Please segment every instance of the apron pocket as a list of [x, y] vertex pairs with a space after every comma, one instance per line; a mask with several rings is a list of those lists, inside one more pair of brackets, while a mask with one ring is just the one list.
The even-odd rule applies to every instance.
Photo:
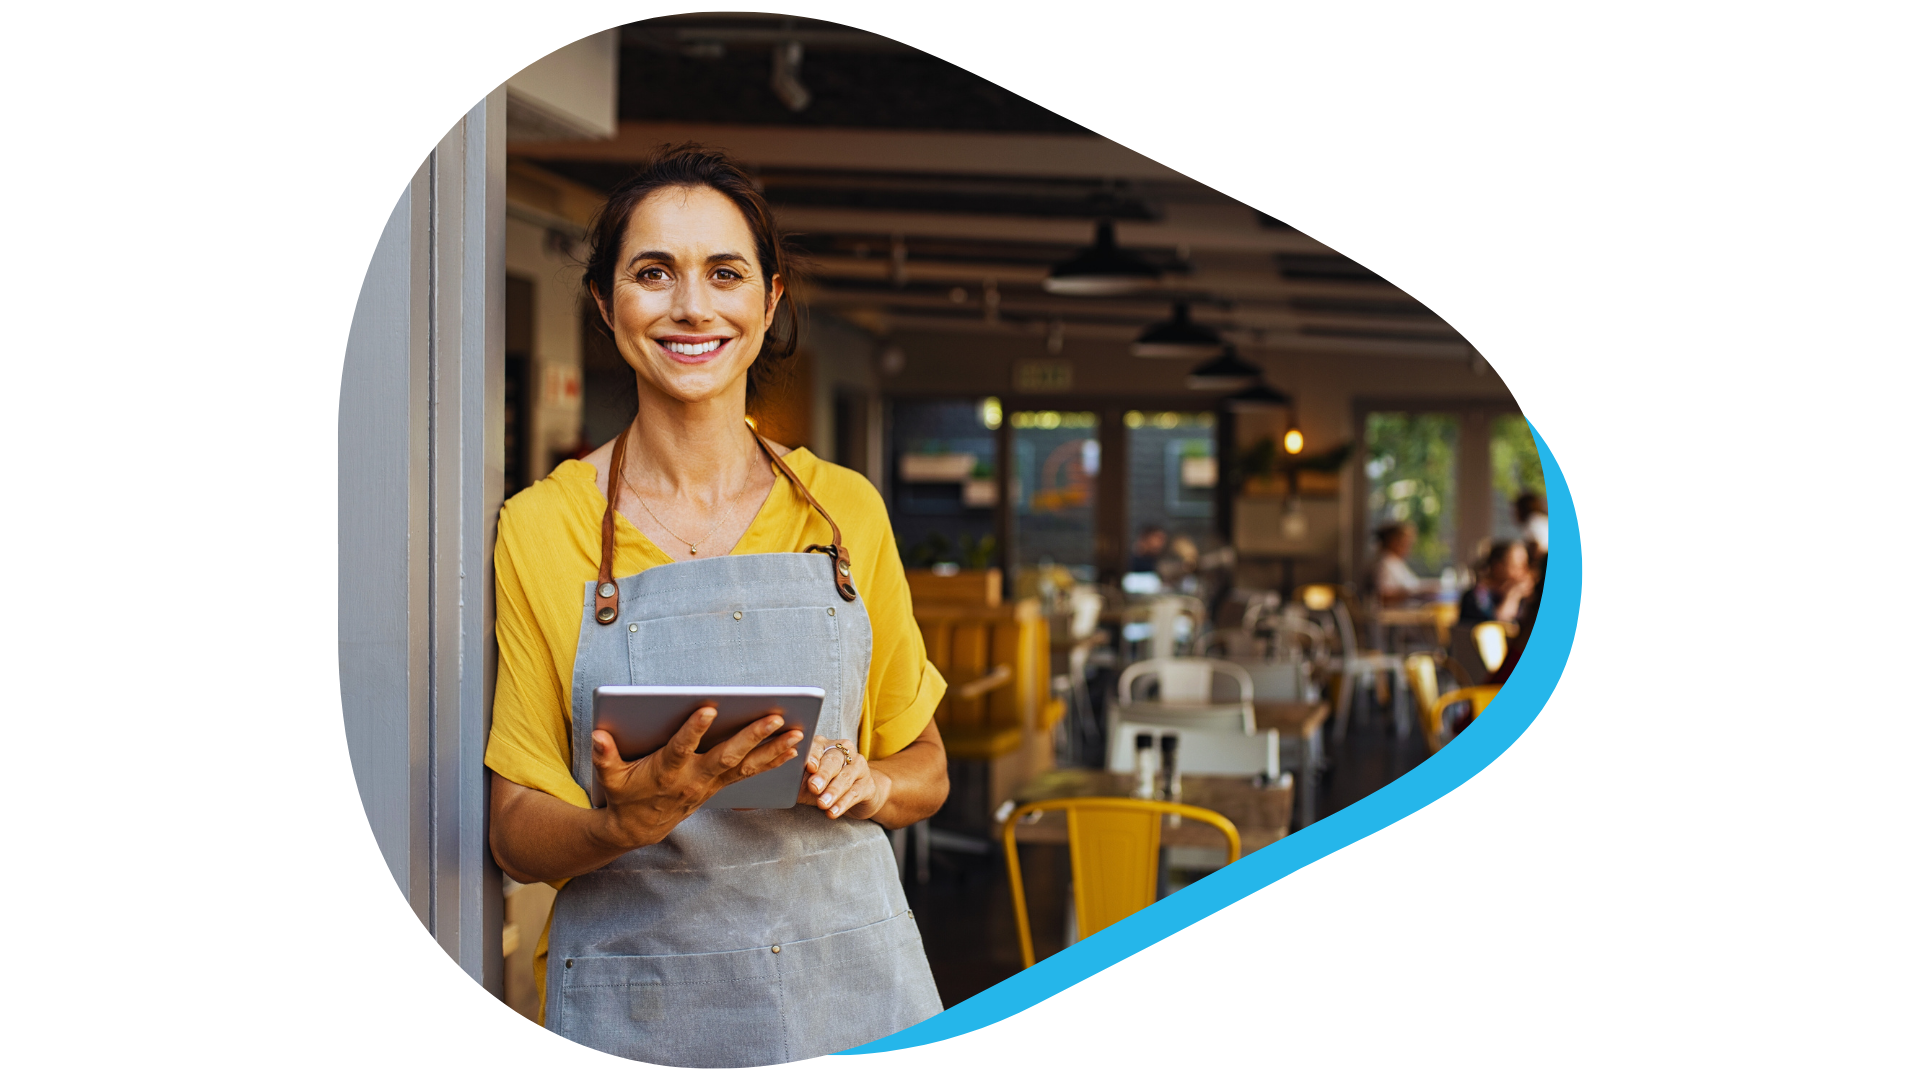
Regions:
[[785, 946], [781, 956], [786, 1002], [784, 1018], [794, 1060], [836, 1053], [892, 1034], [941, 1012], [941, 1004], [913, 916], [904, 913], [869, 925]]
[[607, 1053], [655, 1064], [684, 1067], [743, 1067], [772, 1064], [790, 1060], [781, 1006], [780, 973], [773, 962], [780, 958], [767, 947], [729, 952], [687, 955], [574, 957], [571, 968], [563, 968], [558, 1034]]

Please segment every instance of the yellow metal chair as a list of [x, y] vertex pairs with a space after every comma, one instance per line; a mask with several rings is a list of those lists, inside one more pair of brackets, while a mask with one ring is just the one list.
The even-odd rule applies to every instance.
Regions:
[[1512, 623], [1497, 621], [1487, 621], [1476, 624], [1471, 631], [1480, 659], [1489, 673], [1498, 672], [1506, 659], [1509, 639], [1517, 634], [1518, 628]]
[[1239, 858], [1241, 846], [1237, 828], [1225, 817], [1207, 809], [1183, 804], [1127, 798], [1083, 797], [1042, 800], [1018, 807], [1004, 825], [1003, 837], [1024, 968], [1036, 962], [1016, 845], [1015, 826], [1023, 817], [1057, 810], [1066, 814], [1076, 920], [1080, 937], [1089, 936], [1150, 905], [1156, 898], [1161, 824], [1165, 815], [1176, 815], [1212, 825], [1227, 837], [1229, 863]]
[[1469, 717], [1477, 717], [1487, 707], [1501, 688], [1499, 684], [1486, 684], [1453, 690], [1439, 696], [1425, 713], [1424, 727], [1431, 752], [1437, 753], [1449, 738], [1445, 725], [1445, 713], [1450, 707], [1464, 702], [1469, 704]]

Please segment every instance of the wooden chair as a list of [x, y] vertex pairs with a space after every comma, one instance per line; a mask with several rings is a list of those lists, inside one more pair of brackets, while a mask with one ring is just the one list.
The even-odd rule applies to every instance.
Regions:
[[1049, 628], [1036, 599], [996, 605], [921, 602], [916, 598], [914, 613], [930, 660], [948, 683], [948, 691], [934, 711], [950, 759], [983, 762], [988, 770], [982, 818], [1028, 779], [1053, 766], [1051, 729], [1064, 713], [1066, 704], [1052, 697]]
[[1028, 816], [1049, 812], [1066, 813], [1076, 927], [1080, 937], [1087, 937], [1149, 906], [1156, 898], [1162, 820], [1169, 814], [1210, 824], [1226, 836], [1229, 863], [1240, 857], [1240, 834], [1230, 820], [1213, 811], [1183, 804], [1123, 798], [1082, 797], [1044, 800], [1017, 807], [1004, 827], [1003, 840], [1024, 968], [1036, 962], [1016, 844], [1015, 823]]

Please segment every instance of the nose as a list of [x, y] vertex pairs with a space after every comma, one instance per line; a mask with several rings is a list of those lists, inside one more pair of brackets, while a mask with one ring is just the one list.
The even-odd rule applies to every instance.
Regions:
[[702, 274], [682, 276], [674, 286], [670, 316], [677, 323], [696, 328], [711, 322], [714, 317], [714, 306], [711, 293], [712, 286]]

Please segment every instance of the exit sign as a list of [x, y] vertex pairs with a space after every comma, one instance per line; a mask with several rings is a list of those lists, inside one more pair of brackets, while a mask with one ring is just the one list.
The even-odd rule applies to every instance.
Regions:
[[1017, 390], [1031, 392], [1060, 392], [1072, 390], [1073, 373], [1071, 363], [1056, 361], [1028, 361], [1015, 364], [1014, 383]]

